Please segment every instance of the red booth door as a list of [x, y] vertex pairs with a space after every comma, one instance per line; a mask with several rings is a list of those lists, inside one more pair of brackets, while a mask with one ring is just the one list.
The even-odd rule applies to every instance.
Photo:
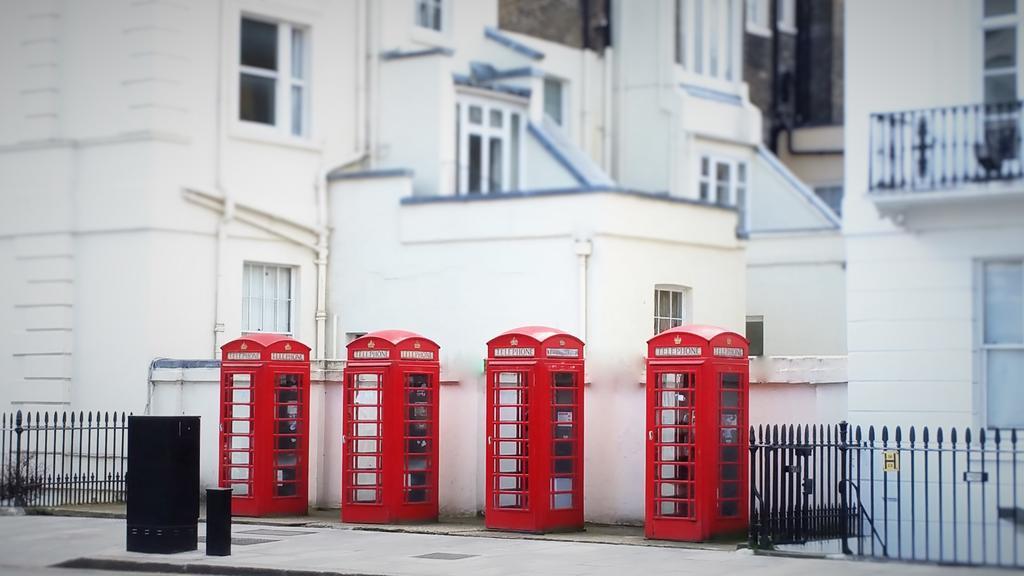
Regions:
[[519, 530], [533, 530], [536, 522], [534, 509], [537, 505], [532, 500], [530, 492], [530, 454], [529, 405], [532, 393], [532, 374], [529, 368], [509, 366], [488, 370], [487, 395], [486, 465], [487, 495], [485, 523], [488, 528]]
[[699, 505], [700, 495], [706, 491], [698, 476], [696, 421], [699, 365], [688, 365], [655, 370], [649, 377], [647, 400], [647, 507], [645, 533], [648, 538], [687, 540], [701, 540], [704, 536], [703, 506]]
[[544, 529], [560, 529], [583, 526], [583, 440], [582, 375], [578, 367], [551, 366], [548, 373], [551, 383], [550, 394], [551, 412], [550, 475], [548, 511]]
[[424, 368], [409, 368], [402, 373], [403, 391], [401, 424], [402, 450], [400, 466], [402, 474], [402, 486], [399, 504], [404, 507], [399, 520], [431, 520], [437, 517], [437, 469], [438, 451], [437, 438], [438, 424], [437, 420], [438, 408], [436, 371]]
[[388, 522], [388, 514], [384, 505], [384, 429], [385, 421], [384, 396], [385, 370], [371, 371], [347, 373], [345, 384], [345, 411], [343, 421], [344, 430], [342, 496], [342, 520], [348, 522]]
[[306, 442], [308, 405], [306, 395], [308, 388], [304, 381], [305, 376], [297, 369], [271, 367], [273, 412], [272, 442], [271, 499], [268, 512], [278, 514], [305, 514], [307, 509], [306, 460], [307, 455]]
[[254, 483], [255, 477], [255, 387], [256, 371], [254, 370], [227, 372], [222, 375], [221, 414], [220, 430], [221, 446], [220, 486], [232, 488], [232, 512], [236, 515], [253, 515], [257, 512]]

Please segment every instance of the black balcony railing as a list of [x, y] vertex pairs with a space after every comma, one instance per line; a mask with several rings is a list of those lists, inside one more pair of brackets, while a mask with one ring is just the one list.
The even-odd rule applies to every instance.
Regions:
[[869, 188], [873, 194], [937, 190], [985, 182], [1024, 179], [1021, 139], [1022, 102], [1010, 102], [1001, 104], [982, 104], [871, 114]]

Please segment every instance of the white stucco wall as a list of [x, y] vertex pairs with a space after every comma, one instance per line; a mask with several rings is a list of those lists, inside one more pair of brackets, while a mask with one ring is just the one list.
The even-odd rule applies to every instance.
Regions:
[[[214, 324], [223, 323], [218, 344], [240, 334], [242, 262], [251, 261], [296, 266], [294, 328], [300, 340], [315, 341], [315, 250], [237, 220], [226, 224], [219, 282], [217, 271], [217, 211], [186, 201], [183, 189], [194, 188], [313, 227], [317, 221], [316, 183], [324, 171], [353, 156], [357, 148], [356, 91], [352, 88], [357, 62], [355, 3], [314, 0], [270, 5], [255, 1], [148, 3], [28, 3], [11, 0], [3, 2], [0, 35], [13, 46], [0, 61], [7, 79], [0, 88], [0, 99], [13, 121], [0, 124], [0, 226], [5, 283], [1, 317], [10, 319], [0, 337], [7, 389], [2, 407], [143, 410], [147, 367], [154, 356], [210, 358], [215, 355]], [[237, 121], [239, 21], [243, 12], [307, 27], [311, 47], [309, 112], [312, 129], [307, 139], [290, 138]], [[215, 296], [220, 295], [220, 315], [215, 319]]]
[[[848, 340], [850, 352], [850, 419], [878, 424], [984, 425], [984, 392], [979, 383], [975, 330], [977, 325], [975, 263], [981, 259], [1024, 255], [1024, 203], [1020, 181], [1009, 183], [1007, 191], [1018, 193], [999, 199], [987, 197], [984, 188], [960, 203], [946, 203], [938, 192], [933, 199], [889, 213], [891, 218], [881, 218], [876, 201], [868, 196], [869, 122], [870, 113], [980, 103], [982, 99], [981, 4], [951, 1], [871, 1], [846, 3], [846, 192], [844, 211], [848, 266]], [[918, 22], [921, 11], [928, 11], [928, 26], [914, 26], [908, 34], [907, 23]], [[877, 18], [879, 9], [887, 11], [887, 18]]]

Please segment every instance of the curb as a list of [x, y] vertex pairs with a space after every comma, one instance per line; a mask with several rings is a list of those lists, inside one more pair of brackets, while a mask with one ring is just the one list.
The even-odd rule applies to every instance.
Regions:
[[82, 557], [52, 565], [53, 567], [95, 570], [145, 572], [172, 574], [194, 574], [232, 576], [272, 575], [277, 576], [389, 576], [384, 574], [357, 572], [318, 571], [310, 570], [277, 568], [189, 563], [180, 564], [155, 561], [136, 561], [115, 559]]

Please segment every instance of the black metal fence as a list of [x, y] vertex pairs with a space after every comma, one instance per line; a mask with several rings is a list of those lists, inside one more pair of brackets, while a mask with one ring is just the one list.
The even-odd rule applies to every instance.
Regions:
[[851, 428], [843, 422], [837, 426], [752, 428], [750, 432], [751, 510], [750, 543], [753, 547], [770, 547], [788, 544], [833, 543], [834, 551], [853, 555], [952, 564], [1024, 567], [1024, 490], [1019, 483], [1024, 477], [1024, 455], [1016, 430], [970, 430], [914, 428]]
[[1021, 101], [998, 104], [979, 104], [872, 114], [870, 121], [869, 187], [875, 194], [942, 189], [973, 183], [1024, 178], [1021, 141]]
[[124, 501], [125, 487], [127, 414], [105, 412], [39, 413], [20, 412], [0, 414], [0, 506], [54, 506]]

